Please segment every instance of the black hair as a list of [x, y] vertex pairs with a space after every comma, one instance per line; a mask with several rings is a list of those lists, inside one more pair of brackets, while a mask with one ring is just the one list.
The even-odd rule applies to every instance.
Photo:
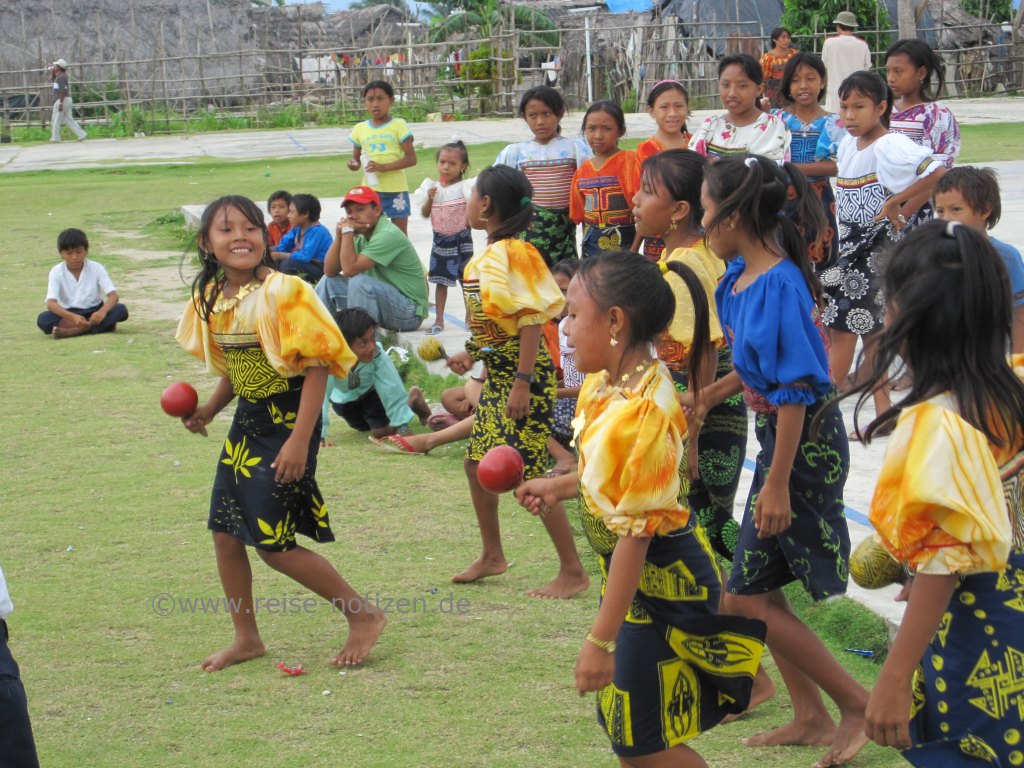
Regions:
[[[922, 67], [926, 68], [926, 74], [920, 86], [920, 96], [923, 101], [929, 102], [934, 101], [942, 90], [945, 83], [944, 68], [939, 58], [931, 46], [924, 42], [916, 39], [902, 39], [897, 41], [888, 48], [885, 55], [886, 63], [893, 55], [905, 55], [916, 69]], [[937, 78], [937, 84], [934, 95], [930, 90], [933, 77]]]
[[69, 228], [64, 230], [58, 235], [57, 242], [57, 247], [59, 252], [74, 249], [80, 247], [84, 247], [87, 251], [89, 247], [88, 239], [84, 231], [76, 228]]
[[959, 192], [969, 206], [975, 211], [980, 213], [986, 208], [990, 208], [990, 213], [986, 221], [987, 229], [993, 228], [1001, 218], [1001, 201], [1000, 190], [996, 173], [992, 168], [979, 168], [971, 166], [958, 166], [949, 170], [939, 178], [932, 190], [933, 201], [939, 194], [955, 191]]
[[689, 101], [689, 95], [687, 90], [683, 84], [677, 80], [664, 80], [655, 84], [648, 95], [647, 104], [648, 108], [653, 108], [656, 101], [662, 94], [670, 90], [675, 90], [681, 92], [688, 105]]
[[820, 56], [814, 53], [799, 51], [790, 58], [785, 67], [779, 91], [783, 98], [790, 102], [795, 101], [791, 95], [791, 86], [798, 67], [803, 66], [809, 67], [818, 73], [822, 80], [822, 86], [816, 99], [820, 102], [827, 92], [827, 70]]
[[334, 318], [347, 343], [351, 345], [370, 330], [377, 327], [377, 322], [365, 309], [357, 307], [349, 307], [335, 313]]
[[594, 112], [604, 112], [614, 119], [620, 131], [621, 135], [625, 135], [626, 131], [626, 125], [624, 113], [620, 106], [614, 102], [609, 100], [600, 100], [591, 104], [586, 111], [583, 118], [582, 125], [585, 131], [587, 117]]
[[284, 190], [277, 190], [270, 195], [267, 201], [268, 209], [272, 203], [278, 200], [284, 201], [286, 205], [290, 205], [293, 200], [293, 196], [288, 192]]
[[552, 276], [562, 275], [571, 279], [577, 274], [578, 266], [576, 259], [562, 259], [554, 264], [550, 269]]
[[376, 80], [368, 83], [364, 88], [362, 94], [364, 98], [372, 90], [381, 90], [391, 99], [395, 98], [394, 90], [390, 83], [382, 80]]
[[888, 129], [894, 100], [892, 91], [883, 77], [875, 71], [861, 70], [850, 75], [839, 84], [838, 93], [840, 99], [847, 99], [854, 92], [860, 93], [871, 100], [876, 106], [884, 101], [887, 105], [885, 111], [881, 117], [881, 123]]
[[895, 305], [879, 338], [874, 369], [868, 373], [869, 378], [847, 395], [859, 394], [854, 418], [867, 400], [890, 380], [890, 369], [899, 357], [910, 368], [911, 386], [904, 399], [875, 418], [863, 432], [867, 439], [884, 426], [894, 423], [901, 410], [948, 391], [955, 399], [959, 415], [997, 445], [1010, 446], [1018, 444], [1024, 434], [1024, 383], [1014, 373], [1005, 357], [1011, 339], [1012, 313], [1010, 287], [1005, 265], [985, 235], [967, 226], [935, 220], [918, 226], [892, 248], [883, 267], [883, 294]]
[[783, 34], [787, 34], [792, 37], [791, 31], [784, 27], [776, 27], [771, 31], [770, 35], [770, 39], [773, 44], [774, 45]]
[[[262, 267], [276, 269], [269, 250], [266, 226], [262, 210], [248, 197], [237, 195], [230, 195], [219, 198], [208, 205], [203, 212], [195, 240], [200, 262], [201, 270], [192, 283], [192, 294], [193, 302], [202, 320], [207, 321], [224, 286], [224, 275], [214, 254], [206, 249], [209, 239], [209, 233], [216, 216], [230, 207], [234, 207], [252, 224], [261, 228], [265, 246], [262, 260], [254, 271], [254, 277], [258, 276]], [[183, 267], [187, 255], [182, 258]]]
[[319, 199], [315, 196], [310, 194], [300, 193], [292, 196], [291, 203], [299, 214], [304, 214], [308, 216], [311, 222], [315, 222], [319, 221], [321, 213], [321, 205]]
[[492, 212], [498, 216], [502, 223], [500, 228], [489, 235], [489, 242], [493, 243], [503, 239], [515, 238], [529, 227], [533, 217], [534, 208], [532, 204], [533, 188], [526, 176], [520, 170], [504, 165], [495, 165], [482, 170], [477, 179], [475, 187], [480, 197], [489, 197]]
[[[442, 151], [448, 149], [456, 151], [460, 153], [463, 162], [468, 169], [469, 161], [468, 150], [465, 144], [460, 140], [455, 140], [439, 147], [435, 156], [435, 160], [438, 160]], [[464, 168], [459, 177], [461, 180], [466, 170]]]
[[[809, 189], [803, 174], [792, 163], [785, 163], [781, 168], [776, 163], [758, 155], [738, 155], [725, 157], [705, 168], [705, 182], [708, 193], [717, 206], [716, 216], [705, 227], [705, 236], [735, 214], [739, 214], [737, 225], [768, 247], [778, 243], [788, 258], [798, 266], [817, 306], [824, 306], [823, 293], [809, 258], [805, 233], [826, 232], [826, 220], [821, 202]], [[794, 202], [787, 209], [787, 202], [791, 198]]]
[[[626, 342], [626, 350], [650, 345], [666, 330], [675, 313], [676, 297], [658, 264], [634, 252], [618, 251], [606, 251], [580, 262], [576, 278], [603, 312], [617, 305], [630, 318], [630, 335]], [[679, 262], [665, 262], [667, 268], [679, 276], [686, 286], [693, 304], [695, 324], [693, 342], [688, 359], [688, 377], [696, 398], [700, 397], [698, 384], [702, 379], [702, 365], [710, 340], [708, 298], [699, 280], [690, 268]]]
[[762, 85], [764, 80], [763, 70], [758, 60], [748, 54], [738, 53], [725, 56], [719, 61], [718, 68], [718, 76], [721, 77], [726, 68], [735, 65], [740, 67], [743, 71], [746, 77], [752, 81], [757, 85]]
[[673, 201], [689, 203], [691, 211], [691, 219], [695, 226], [699, 226], [704, 213], [700, 202], [700, 194], [704, 176], [704, 169], [707, 162], [705, 157], [694, 151], [687, 149], [670, 149], [652, 156], [643, 162], [641, 169], [641, 187], [653, 188], [657, 186], [664, 187]]
[[546, 105], [555, 114], [561, 119], [565, 115], [566, 109], [566, 104], [560, 92], [555, 89], [548, 86], [536, 86], [526, 91], [520, 101], [518, 113], [521, 117], [525, 117], [526, 108], [529, 102], [535, 100], [539, 101]]

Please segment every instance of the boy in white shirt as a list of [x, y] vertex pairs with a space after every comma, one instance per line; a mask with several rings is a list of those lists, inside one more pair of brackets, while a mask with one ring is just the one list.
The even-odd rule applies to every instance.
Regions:
[[98, 263], [87, 259], [88, 241], [84, 231], [70, 227], [59, 234], [57, 244], [63, 263], [54, 266], [49, 275], [46, 302], [47, 310], [38, 315], [37, 324], [40, 330], [56, 339], [86, 334], [114, 331], [117, 323], [128, 320], [127, 308], [118, 302], [118, 294], [104, 267]]

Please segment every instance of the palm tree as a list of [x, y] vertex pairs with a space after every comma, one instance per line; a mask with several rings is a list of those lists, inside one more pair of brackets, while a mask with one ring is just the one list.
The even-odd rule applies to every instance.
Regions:
[[471, 36], [479, 39], [490, 38], [499, 29], [511, 29], [513, 24], [517, 30], [520, 44], [535, 46], [548, 46], [555, 47], [559, 44], [558, 27], [549, 17], [537, 10], [524, 5], [501, 2], [497, 0], [442, 0], [428, 6], [432, 15], [430, 19], [430, 37], [432, 42], [446, 42], [455, 38]]
[[407, 0], [357, 0], [349, 5], [349, 9], [361, 9], [384, 5], [389, 5], [398, 9], [406, 18], [411, 20], [419, 18], [424, 15], [422, 10], [417, 9]]

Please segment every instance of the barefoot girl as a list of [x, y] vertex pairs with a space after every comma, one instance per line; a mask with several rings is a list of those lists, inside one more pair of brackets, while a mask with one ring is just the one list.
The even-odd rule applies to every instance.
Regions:
[[762, 623], [717, 614], [721, 584], [714, 556], [686, 506], [685, 485], [680, 480], [687, 426], [669, 371], [652, 354], [652, 344], [674, 318], [675, 298], [664, 276], [670, 273], [684, 281], [695, 317], [693, 378], [700, 381], [700, 366], [708, 332], [707, 300], [694, 273], [678, 262], [655, 264], [635, 253], [608, 253], [583, 261], [569, 288], [568, 331], [580, 370], [589, 374], [580, 395], [575, 426], [580, 459], [577, 473], [525, 482], [515, 493], [525, 508], [546, 518], [555, 502], [579, 496], [583, 528], [602, 566], [602, 596], [598, 613], [582, 644], [574, 673], [579, 695], [598, 690], [598, 717], [622, 766], [667, 766], [705, 768], [707, 764], [686, 742], [746, 706], [761, 651]]
[[[649, 93], [647, 101], [648, 113], [656, 122], [657, 130], [653, 137], [642, 142], [636, 148], [637, 157], [641, 164], [647, 159], [661, 152], [671, 149], [688, 149], [691, 136], [685, 125], [688, 115], [688, 91], [678, 80], [664, 80], [655, 84]], [[659, 261], [665, 246], [660, 234], [643, 238], [642, 254], [653, 261]]]
[[833, 264], [838, 255], [839, 246], [835, 199], [830, 180], [837, 172], [835, 160], [839, 142], [848, 134], [838, 124], [838, 115], [826, 112], [820, 103], [827, 91], [825, 66], [817, 54], [798, 52], [790, 58], [781, 79], [781, 92], [788, 105], [783, 109], [773, 110], [784, 122], [791, 134], [791, 161], [805, 177], [811, 190], [821, 201], [827, 220], [827, 227], [823, 233], [805, 233], [810, 258], [817, 272]]
[[318, 420], [328, 374], [343, 377], [356, 361], [336, 325], [310, 287], [300, 279], [272, 271], [262, 213], [247, 197], [231, 196], [215, 200], [204, 211], [197, 240], [202, 270], [193, 282], [193, 296], [178, 326], [177, 341], [221, 378], [211, 398], [182, 420], [188, 430], [206, 435], [206, 427], [237, 394], [239, 402], [217, 465], [209, 518], [221, 582], [232, 610], [235, 638], [229, 647], [206, 658], [201, 667], [210, 672], [263, 655], [266, 651], [257, 629], [250, 563], [245, 547], [253, 547], [263, 561], [332, 603], [349, 621], [348, 641], [331, 663], [356, 666], [365, 660], [386, 622], [384, 615], [365, 602], [322, 556], [297, 544], [297, 532], [320, 542], [334, 541], [327, 510], [314, 478], [319, 444]]
[[[468, 206], [469, 225], [487, 232], [489, 246], [471, 259], [464, 272], [463, 289], [472, 333], [465, 350], [449, 357], [449, 367], [458, 374], [468, 372], [476, 358], [485, 362], [487, 372], [473, 422], [465, 468], [482, 539], [482, 556], [452, 580], [463, 584], [505, 572], [508, 566], [501, 544], [497, 496], [483, 489], [477, 481], [477, 465], [488, 449], [500, 445], [512, 445], [523, 455], [526, 478], [541, 476], [548, 470], [548, 448], [555, 397], [554, 365], [545, 345], [541, 343], [541, 326], [561, 311], [565, 300], [536, 248], [517, 239], [532, 218], [531, 186], [523, 173], [502, 164], [483, 170], [478, 178]], [[559, 556], [560, 572], [550, 583], [529, 594], [540, 597], [567, 598], [585, 589], [589, 582], [578, 556], [565, 512], [546, 517], [544, 523]]]
[[435, 284], [436, 317], [433, 326], [426, 331], [426, 335], [435, 335], [444, 330], [444, 317], [448, 288], [461, 280], [464, 267], [473, 253], [472, 233], [466, 218], [468, 192], [464, 177], [469, 165], [468, 151], [463, 141], [455, 141], [444, 145], [437, 152], [438, 183], [430, 187], [421, 211], [423, 217], [429, 217], [433, 234], [433, 242], [429, 265], [428, 282]]
[[[928, 43], [914, 39], [904, 39], [896, 42], [886, 52], [886, 71], [888, 84], [895, 97], [890, 122], [890, 131], [903, 134], [917, 143], [930, 149], [934, 158], [948, 168], [952, 167], [960, 149], [960, 134], [957, 122], [951, 111], [935, 99], [944, 87], [944, 66]], [[931, 87], [933, 78], [937, 80], [934, 95]]]
[[706, 118], [691, 138], [690, 148], [703, 155], [716, 158], [736, 154], [757, 154], [778, 162], [790, 160], [790, 132], [779, 117], [762, 111], [759, 104], [763, 89], [763, 75], [758, 61], [747, 54], [735, 54], [723, 57], [718, 66], [720, 97], [726, 110], [725, 114]]
[[535, 246], [548, 266], [566, 258], [577, 258], [575, 226], [569, 215], [572, 180], [577, 168], [593, 154], [586, 142], [571, 140], [560, 135], [560, 122], [566, 111], [566, 104], [558, 90], [545, 86], [538, 86], [527, 91], [521, 99], [518, 112], [526, 121], [534, 138], [528, 141], [509, 145], [498, 154], [495, 164], [510, 166], [523, 172], [532, 186], [534, 219], [515, 236]]
[[[652, 157], [643, 164], [640, 190], [634, 201], [634, 213], [640, 235], [664, 231], [665, 248], [660, 258], [661, 263], [679, 262], [690, 268], [701, 283], [707, 297], [710, 333], [701, 367], [705, 374], [704, 387], [732, 371], [731, 357], [724, 339], [713, 297], [725, 265], [708, 247], [699, 228], [701, 216], [700, 193], [705, 163], [704, 158], [692, 150], [673, 149]], [[690, 442], [691, 451], [699, 451], [699, 477], [692, 477], [688, 498], [690, 509], [696, 513], [716, 552], [731, 562], [739, 530], [733, 516], [733, 505], [746, 448], [747, 424], [746, 409], [741, 396], [737, 394], [715, 407], [706, 417], [702, 425], [692, 424], [692, 433], [700, 438]], [[658, 356], [668, 368], [679, 391], [689, 390], [688, 364], [694, 345], [694, 312], [684, 283], [670, 273], [666, 277], [676, 299], [676, 310], [667, 330], [657, 341]]]
[[[887, 423], [897, 421], [871, 504], [870, 520], [890, 553], [915, 571], [905, 615], [867, 705], [867, 734], [879, 744], [897, 747], [914, 766], [1018, 765], [1022, 760], [1019, 696], [1024, 615], [1021, 609], [1021, 586], [1024, 582], [1024, 510], [1021, 493], [1024, 471], [1024, 357], [1005, 358], [1012, 323], [1005, 267], [983, 234], [959, 224], [936, 221], [922, 225], [894, 247], [883, 273], [884, 291], [891, 310], [878, 345], [879, 371], [886, 372], [899, 356], [912, 373], [910, 389], [900, 404], [877, 417], [864, 431], [868, 438]], [[870, 391], [886, 382], [878, 373], [860, 387], [859, 409]]]
[[760, 63], [765, 84], [765, 97], [770, 101], [771, 107], [776, 108], [782, 107], [791, 100], [781, 87], [784, 71], [791, 58], [797, 53], [796, 49], [791, 48], [792, 37], [790, 31], [783, 27], [778, 27], [772, 30], [770, 37], [773, 47], [762, 55]]
[[[891, 108], [891, 93], [880, 75], [865, 71], [852, 74], [840, 85], [841, 117], [848, 134], [837, 149], [837, 215], [841, 247], [836, 265], [823, 271], [820, 278], [829, 301], [821, 319], [829, 329], [831, 369], [841, 389], [849, 389], [847, 378], [853, 362], [858, 336], [864, 343], [864, 364], [869, 372], [874, 364], [876, 334], [881, 330], [885, 309], [878, 272], [879, 259], [893, 237], [931, 214], [922, 211], [936, 182], [946, 171], [940, 162], [931, 157], [931, 151], [888, 129], [888, 119]], [[876, 413], [883, 413], [890, 405], [887, 387], [873, 391]], [[856, 429], [850, 436], [857, 439]]]
[[[726, 266], [708, 247], [699, 228], [702, 212], [700, 198], [705, 159], [689, 149], [668, 150], [643, 162], [641, 188], [634, 201], [634, 213], [640, 235], [655, 231], [665, 232], [665, 247], [659, 263], [684, 263], [700, 281], [707, 299], [709, 334], [701, 369], [704, 373], [701, 389], [733, 372], [731, 356], [720, 325], [714, 295]], [[747, 410], [741, 394], [736, 393], [707, 412], [702, 423], [691, 422], [687, 444], [688, 506], [695, 513], [717, 556], [732, 563], [740, 529], [732, 514], [747, 444]], [[671, 323], [655, 344], [659, 359], [667, 366], [678, 392], [689, 392], [689, 361], [694, 349], [695, 314], [686, 284], [672, 272], [665, 275], [674, 295], [676, 309]], [[775, 685], [760, 666], [749, 705], [755, 707], [775, 695]]]
[[[706, 237], [717, 257], [730, 262], [716, 295], [722, 327], [732, 349], [735, 373], [712, 384], [695, 416], [736, 392], [744, 389], [748, 405], [756, 412], [755, 431], [761, 446], [724, 601], [724, 611], [766, 621], [768, 643], [793, 701], [793, 723], [747, 740], [750, 745], [811, 744], [831, 743], [831, 749], [819, 765], [841, 764], [851, 759], [864, 744], [863, 713], [868, 694], [831, 655], [815, 634], [792, 612], [780, 588], [796, 580], [817, 601], [845, 593], [850, 545], [842, 498], [849, 465], [847, 440], [839, 410], [832, 410], [813, 434], [810, 429], [812, 417], [835, 396], [818, 309], [822, 300], [799, 227], [806, 223], [821, 228], [822, 212], [799, 172], [789, 163], [783, 168], [761, 157], [727, 158], [707, 167], [701, 197]], [[841, 718], [837, 729], [821, 700], [819, 687], [837, 703]], [[795, 220], [782, 214], [791, 187], [802, 204]]]
[[594, 157], [583, 162], [576, 171], [571, 183], [570, 216], [575, 224], [583, 223], [583, 235], [581, 249], [583, 257], [593, 256], [603, 251], [631, 249], [635, 245], [636, 233], [631, 210], [631, 203], [639, 184], [639, 166], [636, 153], [618, 148], [618, 142], [626, 132], [625, 115], [618, 105], [609, 101], [597, 101], [589, 107], [583, 118], [583, 131]]
[[[379, 194], [383, 212], [403, 233], [407, 233], [410, 200], [405, 169], [414, 166], [417, 162], [412, 133], [404, 119], [391, 116], [390, 111], [395, 102], [394, 89], [385, 81], [371, 81], [363, 90], [365, 106], [370, 118], [354, 127], [349, 137], [354, 151], [347, 165], [350, 170], [365, 169], [361, 185], [371, 187]], [[364, 151], [368, 159], [363, 158]]]

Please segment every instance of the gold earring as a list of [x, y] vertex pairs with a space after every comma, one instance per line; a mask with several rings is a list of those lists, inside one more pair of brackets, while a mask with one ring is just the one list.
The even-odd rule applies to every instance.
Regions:
[[611, 347], [615, 347], [617, 346], [619, 342], [617, 341], [616, 334], [615, 332], [612, 332], [610, 340], [610, 345]]
[[735, 222], [730, 222], [728, 226], [729, 231], [730, 230], [734, 230], [736, 225], [735, 226]]
[[670, 219], [669, 231], [675, 231], [677, 228], [677, 221], [674, 219]]

